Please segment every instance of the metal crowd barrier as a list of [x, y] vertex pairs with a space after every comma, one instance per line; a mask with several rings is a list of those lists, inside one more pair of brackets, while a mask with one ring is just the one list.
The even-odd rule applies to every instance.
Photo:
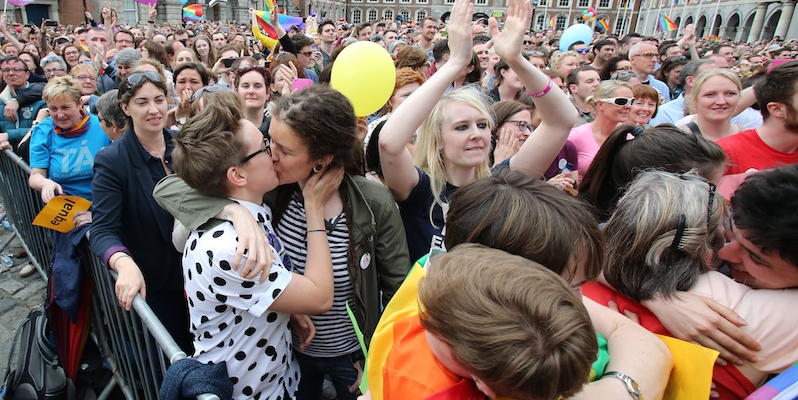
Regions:
[[[141, 296], [137, 294], [130, 312], [123, 310], [119, 305], [114, 291], [116, 274], [103, 266], [101, 260], [93, 253], [88, 244], [84, 244], [86, 264], [95, 283], [92, 305], [92, 316], [90, 338], [96, 343], [113, 374], [113, 378], [99, 396], [98, 400], [106, 399], [117, 385], [128, 400], [159, 399], [159, 389], [168, 366], [176, 361], [187, 357], [172, 338]], [[14, 228], [14, 236], [0, 246], [0, 252], [17, 236], [40, 274], [47, 282], [52, 248], [52, 238], [49, 230], [30, 224], [43, 206], [39, 193], [28, 187], [29, 166], [19, 157], [8, 149], [0, 157], [0, 193], [6, 214]], [[218, 396], [210, 393], [197, 396], [197, 400], [218, 400]]]

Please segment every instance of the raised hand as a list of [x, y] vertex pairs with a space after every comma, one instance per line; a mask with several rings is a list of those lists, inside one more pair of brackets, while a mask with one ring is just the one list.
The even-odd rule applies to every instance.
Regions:
[[148, 20], [151, 21], [155, 21], [155, 20], [157, 16], [157, 10], [155, 6], [156, 5], [149, 5], [148, 8]]
[[521, 52], [523, 39], [526, 29], [529, 27], [531, 19], [531, 8], [529, 0], [509, 0], [509, 5], [503, 32], [499, 30], [498, 21], [493, 16], [489, 20], [489, 24], [492, 34], [494, 49], [497, 55], [506, 60], [512, 57], [521, 56]]
[[453, 6], [448, 23], [448, 44], [450, 51], [450, 57], [448, 62], [450, 62], [457, 66], [463, 66], [467, 65], [471, 62], [473, 41], [472, 42], [471, 22], [473, 15], [473, 5], [467, 0], [456, 0]]

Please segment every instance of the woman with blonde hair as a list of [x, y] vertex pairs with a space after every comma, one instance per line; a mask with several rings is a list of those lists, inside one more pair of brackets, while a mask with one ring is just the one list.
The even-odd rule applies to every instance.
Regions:
[[80, 104], [84, 107], [91, 113], [96, 114], [95, 105], [100, 95], [97, 89], [98, 85], [98, 71], [90, 64], [77, 64], [70, 70], [69, 75], [77, 80], [81, 86], [81, 100]]
[[[735, 73], [728, 69], [714, 69], [703, 72], [698, 78], [692, 90], [689, 102], [689, 110], [694, 112], [674, 124], [686, 131], [703, 135], [712, 141], [716, 141], [728, 136], [741, 132], [744, 128], [731, 122], [741, 98], [742, 87], [739, 79]], [[688, 106], [684, 110], [688, 113]]]
[[580, 176], [584, 176], [596, 154], [604, 142], [612, 133], [619, 124], [627, 121], [635, 99], [632, 86], [628, 83], [615, 80], [601, 82], [596, 88], [593, 96], [589, 96], [585, 101], [589, 108], [593, 110], [594, 120], [590, 123], [579, 126], [572, 129], [568, 139], [576, 146], [578, 153], [578, 169]]
[[577, 54], [575, 51], [571, 50], [563, 53], [559, 53], [553, 57], [551, 61], [551, 65], [552, 69], [560, 73], [563, 77], [567, 77], [570, 72], [578, 67], [579, 65]]
[[[472, 90], [454, 90], [441, 97], [455, 79], [472, 61], [471, 17], [474, 8], [464, 0], [456, 0], [448, 26], [450, 58], [434, 75], [402, 104], [384, 126], [379, 140], [381, 163], [386, 183], [399, 204], [406, 232], [411, 258], [415, 260], [428, 253], [430, 247], [441, 247], [444, 234], [445, 217], [448, 206], [448, 196], [459, 187], [490, 174], [488, 156], [491, 150], [491, 129], [495, 120], [480, 94]], [[521, 48], [525, 30], [531, 19], [531, 8], [529, 2], [511, 1], [504, 31], [499, 33], [497, 20], [491, 19], [495, 50], [516, 73], [534, 98], [543, 118], [541, 124], [509, 162], [511, 168], [536, 177], [544, 172], [566, 141], [567, 132], [575, 121], [576, 111], [562, 92], [556, 89], [549, 78], [521, 56]], [[421, 132], [413, 155], [405, 146], [420, 125]]]

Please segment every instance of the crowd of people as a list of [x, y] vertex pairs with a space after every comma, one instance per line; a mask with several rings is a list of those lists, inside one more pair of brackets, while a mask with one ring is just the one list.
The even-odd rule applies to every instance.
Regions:
[[[788, 306], [798, 295], [798, 254], [792, 245], [798, 234], [798, 168], [798, 50], [796, 40], [744, 43], [699, 39], [691, 26], [655, 37], [596, 32], [591, 40], [560, 44], [562, 31], [529, 29], [533, 11], [529, 1], [511, 0], [502, 18], [476, 19], [468, 0], [455, 0], [447, 20], [365, 22], [358, 24], [307, 17], [304, 26], [281, 27], [276, 6], [267, 14], [276, 38], [262, 32], [255, 9], [249, 23], [156, 24], [157, 10], [150, 6], [147, 24], [118, 25], [114, 9], [103, 7], [99, 24], [87, 12], [83, 26], [20, 25], [0, 18], [2, 90], [0, 94], [0, 147], [12, 149], [31, 165], [30, 185], [46, 204], [58, 195], [80, 196], [92, 202], [91, 210], [74, 215], [75, 231], [55, 234], [54, 247], [69, 247], [70, 235], [90, 232], [91, 248], [117, 276], [115, 292], [121, 307], [129, 310], [136, 295], [142, 295], [180, 347], [199, 364], [225, 364], [229, 383], [219, 390], [235, 398], [294, 399], [455, 399], [662, 398], [682, 364], [695, 363], [654, 334], [676, 338], [719, 352], [711, 379], [678, 380], [682, 390], [722, 399], [742, 399], [798, 360], [798, 333]], [[377, 43], [396, 62], [395, 88], [380, 111], [359, 117], [348, 99], [329, 85], [337, 56], [357, 40]], [[48, 301], [51, 312], [64, 312], [74, 323], [80, 285], [64, 270], [80, 266], [55, 261]]]

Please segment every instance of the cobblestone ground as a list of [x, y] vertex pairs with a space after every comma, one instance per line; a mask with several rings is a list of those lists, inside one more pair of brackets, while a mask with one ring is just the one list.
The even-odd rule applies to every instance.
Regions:
[[[21, 321], [25, 318], [32, 308], [43, 304], [46, 291], [46, 283], [37, 272], [25, 278], [19, 276], [19, 270], [28, 263], [27, 255], [21, 258], [13, 258], [14, 254], [23, 249], [18, 237], [1, 253], [10, 257], [15, 264], [10, 268], [0, 267], [0, 374], [4, 374], [15, 333]], [[0, 225], [0, 240], [3, 244], [13, 235], [9, 230]]]

